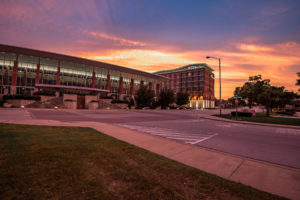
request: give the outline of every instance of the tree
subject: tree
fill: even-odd
[[[269,84],[270,80],[268,79],[262,80],[261,74],[256,76],[250,76],[248,82],[244,83],[245,84],[241,87],[237,87],[234,92],[234,95],[243,97],[241,98],[245,100],[249,103],[248,104],[249,108],[251,108],[253,103],[258,101],[258,94],[261,94]]]
[[[145,107],[150,107],[151,104],[154,100],[154,95],[155,97],[154,91],[149,88],[145,86],[141,85],[137,92],[136,93],[135,98],[136,104],[137,106],[142,108]]]
[[[180,106],[187,104],[188,104],[189,100],[189,95],[186,93],[178,92],[176,95],[176,104]]]
[[[300,87],[300,72],[297,72],[298,78],[296,84],[297,85],[299,85]],[[297,90],[300,91],[300,88]]]
[[[242,97],[243,99],[248,101],[248,104],[251,109],[251,103],[256,102],[265,106],[267,111],[267,115],[268,117],[273,108],[284,108],[286,104],[290,104],[295,97],[297,96],[295,93],[286,91],[284,87],[278,87],[270,85],[270,80],[268,79],[262,79],[261,75],[257,75],[259,76],[255,76],[249,77],[249,80],[241,87],[237,87],[235,90],[234,94]]]
[[[158,99],[159,105],[163,108],[165,108],[169,106],[169,104],[174,103],[175,99],[173,90],[169,89],[165,89],[161,90],[161,91],[159,95],[159,101]]]
[[[235,106],[236,105],[235,100],[236,102],[236,98],[234,97],[230,97],[232,98],[228,98],[228,102],[229,102],[233,105],[231,106]],[[246,106],[246,103],[244,99],[238,99],[238,105],[241,106]]]
[[[130,110],[133,105],[134,107],[134,99],[132,98],[131,97],[128,104],[128,107]]]

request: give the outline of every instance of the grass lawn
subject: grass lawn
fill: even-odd
[[[118,140],[89,128],[67,127],[53,127],[5,124],[0,124],[0,199],[146,199],[243,199],[282,199],[282,198],[236,183],[218,177],[184,165]]]
[[[256,116],[254,117],[242,117],[238,116],[237,119],[238,120],[242,121],[246,121],[262,123],[282,124],[287,125],[291,125],[300,126],[300,119],[293,118],[277,117],[266,117],[265,113],[256,113]],[[222,115],[221,117],[229,119],[236,120],[236,117],[234,116],[229,115],[231,114],[225,114],[227,115]],[[221,116],[219,115],[213,115],[219,117]]]

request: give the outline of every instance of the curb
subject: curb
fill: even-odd
[[[242,121],[226,119],[221,117],[208,116],[204,115],[197,115],[201,118],[203,118],[213,120],[228,122],[232,123],[236,123],[245,124],[254,125],[267,126],[272,127],[287,128],[296,129],[300,129],[300,126],[288,125],[278,124],[262,123],[252,122],[246,121]]]

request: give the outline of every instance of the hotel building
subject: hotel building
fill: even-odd
[[[197,109],[210,108],[215,108],[214,84],[214,78],[213,69],[205,63],[197,63],[170,70],[158,71],[153,74],[160,75],[164,76],[170,79],[162,81],[162,88],[172,89],[176,95],[177,92],[189,93],[190,107]]]

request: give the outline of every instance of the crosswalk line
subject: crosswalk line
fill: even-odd
[[[204,141],[218,135],[218,133],[215,134],[210,136],[196,141],[189,144],[196,144]]]
[[[163,137],[170,139],[176,140],[183,141],[188,144],[196,144],[202,142],[215,136],[219,134],[210,135],[212,134],[202,134],[200,130],[199,133],[200,134],[194,134],[196,133],[190,134],[183,132],[175,131],[171,129],[155,127],[149,127],[133,125],[123,124],[116,124],[119,126],[143,132],[148,133],[152,135]]]

